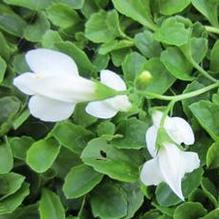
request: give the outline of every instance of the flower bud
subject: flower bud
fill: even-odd
[[[141,90],[145,89],[150,82],[151,82],[152,78],[152,76],[150,72],[146,70],[143,71],[143,72],[138,75],[135,81],[135,85],[137,89]]]

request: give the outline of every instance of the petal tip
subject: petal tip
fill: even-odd
[[[115,116],[118,112],[118,111],[112,108],[106,104],[106,101],[94,101],[89,103],[88,103],[85,109],[85,110],[88,114],[101,119],[110,119]]]

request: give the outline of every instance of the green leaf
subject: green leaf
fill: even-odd
[[[219,105],[216,104],[209,101],[201,100],[200,102],[194,103],[189,107],[193,114],[196,118],[200,124],[208,133],[215,141],[219,140],[219,125],[217,122],[219,110]]]
[[[183,201],[177,197],[166,183],[161,183],[156,189],[156,198],[159,205],[167,207],[176,205],[177,204]],[[200,168],[195,170],[191,173],[186,175],[182,182],[182,189],[184,197],[188,197],[188,195],[195,191],[198,187],[200,185],[203,173],[204,172],[202,168]]]
[[[206,157],[206,162],[207,166],[211,168],[215,168],[219,167],[219,143],[217,142],[216,142],[212,144],[208,150]]]
[[[203,191],[215,207],[216,205],[217,207],[218,200],[217,202],[218,198],[218,192],[215,186],[214,185],[208,178],[204,177],[203,176],[201,183],[201,187]]]
[[[50,24],[47,18],[44,13],[40,13],[34,23],[27,25],[26,29],[25,27],[24,35],[25,39],[32,42],[40,42],[42,40],[42,36],[49,30],[50,26]]]
[[[60,200],[59,196],[58,196],[53,192],[52,192],[47,189],[43,189],[41,199],[39,205],[40,218],[43,219],[65,219],[65,213],[64,208]]]
[[[162,94],[166,92],[171,86],[175,81],[176,79],[169,73],[161,62],[159,58],[152,58],[145,64],[144,69],[145,70],[149,71],[151,73],[152,77],[149,84],[147,86],[145,90],[149,92],[152,92]],[[162,78],[162,80],[159,79]]]
[[[194,78],[191,74],[193,68],[191,64],[188,62],[186,58],[178,48],[174,47],[168,47],[166,50],[161,53],[161,61],[172,75],[178,79],[188,81],[193,80]]]
[[[219,27],[218,18],[218,2],[216,3],[212,1],[206,0],[191,0],[192,3],[195,8],[206,17],[213,26],[218,27]]]
[[[26,156],[26,153],[27,151],[34,142],[34,139],[30,137],[26,136],[21,136],[23,137],[15,137],[9,138],[9,143],[11,147],[12,152],[14,157],[18,159],[25,160]]]
[[[13,71],[19,74],[22,73],[30,71],[30,69],[27,63],[26,64],[25,55],[22,53],[19,54],[14,56],[13,59],[12,63],[13,69]]]
[[[49,30],[42,36],[41,43],[44,48],[54,49],[55,48],[55,44],[61,42],[62,42],[62,38],[61,37],[57,31]]]
[[[100,8],[103,8],[107,7],[108,3],[109,5],[109,0],[94,0],[96,5]]]
[[[165,15],[172,15],[180,12],[184,10],[191,2],[191,0],[159,0],[160,12]]]
[[[0,98],[0,134],[1,135],[5,134],[10,128],[12,126],[12,122],[15,116],[18,112],[20,108],[20,102],[16,97],[12,96],[7,96]]]
[[[58,49],[62,52],[66,53],[68,55],[73,58],[77,65],[79,69],[81,75],[85,76],[92,75],[96,70],[95,66],[94,66],[88,58],[85,52],[79,48],[74,44],[70,42],[61,42],[55,44]]]
[[[1,201],[0,202],[0,215],[12,213],[17,207],[21,205],[24,199],[28,196],[30,191],[29,190],[29,184],[25,183],[24,183],[20,189],[15,193],[6,198]]]
[[[108,65],[110,59],[109,55],[105,55],[97,54],[93,62],[94,66],[95,65],[97,69],[97,71],[101,71],[102,69],[106,69]]]
[[[153,209],[149,211],[144,214],[141,218],[142,219],[167,219],[165,218],[162,217],[160,212],[154,209]],[[168,219],[170,218],[166,218]]]
[[[85,1],[86,0],[54,0],[57,1],[59,3],[60,2],[68,5],[75,9],[81,9],[82,8]]]
[[[118,138],[113,140],[112,143],[114,145],[118,148],[123,149],[140,149],[145,147],[145,133],[149,126],[149,123],[141,121],[135,118],[129,118],[131,119],[121,121],[117,127],[117,133],[123,136],[121,137],[123,138]]]
[[[56,26],[63,28],[66,28],[74,25],[80,22],[80,18],[78,14],[75,10],[64,4],[53,4],[46,10],[49,20]]]
[[[175,17],[170,17],[172,18],[166,18],[168,19],[164,20],[160,28],[157,29],[154,36],[157,41],[170,45],[181,46],[187,43],[189,39],[190,33],[189,29],[186,29],[185,24]]]
[[[98,53],[99,51],[99,54],[105,55],[109,53],[110,52],[119,50],[127,48],[133,47],[134,43],[132,41],[128,40],[114,40],[109,42],[108,42],[101,45],[101,48],[100,46]]]
[[[85,108],[87,104],[85,103],[80,103],[82,104],[77,104],[74,112],[73,117],[74,122],[84,127],[87,127],[93,124],[97,121],[97,118],[92,116],[87,113],[86,114]]]
[[[172,218],[171,219],[173,218],[174,211],[175,209],[174,208],[166,207],[161,206],[153,202],[152,205],[158,210],[165,215],[166,217],[165,217],[164,217],[166,219],[167,218],[168,219]],[[163,219],[163,218],[162,216],[162,219]]]
[[[106,12],[107,11],[101,11],[97,13],[92,14],[92,15],[86,23],[85,26],[85,36],[90,40],[93,42],[98,43],[107,42],[111,41],[122,34],[123,34],[120,29],[119,22],[119,18],[118,14],[115,9],[114,10]]]
[[[51,135],[55,137],[61,145],[62,145],[70,150],[75,153],[80,154],[81,152],[85,147],[87,143],[93,136],[92,132],[89,131],[82,127],[78,125],[76,125],[70,122],[62,122],[58,124],[57,124],[55,128],[52,130]]]
[[[125,184],[122,186],[126,193],[127,197],[128,204],[127,215],[123,218],[126,219],[130,219],[134,217],[135,212],[139,209],[142,204],[144,200],[144,196],[142,192],[139,187],[139,184],[137,183],[132,184],[128,183],[130,184]]]
[[[8,197],[18,191],[21,187],[24,181],[25,177],[21,175],[11,172],[12,173],[4,174],[0,175],[0,200],[2,200]]]
[[[116,50],[112,51],[111,54],[111,58],[114,66],[115,65],[116,67],[120,67],[124,61],[127,55],[131,52],[131,48],[127,47],[128,48],[123,48]]]
[[[20,112],[18,116],[14,119],[13,124],[13,126],[12,124],[14,130],[18,129],[29,117],[30,115],[30,113],[28,109],[26,109],[22,112]]]
[[[115,126],[112,122],[108,121],[104,121],[100,123],[97,127],[97,132],[98,136],[107,135],[114,135],[116,127]]]
[[[37,141],[31,145],[32,146],[28,149],[26,159],[27,164],[35,171],[39,173],[41,173],[47,171],[51,166],[55,160],[60,150],[60,146],[58,142],[55,139],[51,138],[49,139],[44,139]]]
[[[3,58],[6,60],[8,60],[13,52],[14,52],[15,49],[16,51],[16,46],[13,45],[13,46],[9,43],[1,32],[0,33],[0,42],[1,40],[0,54],[2,57]]]
[[[196,202],[187,202],[177,207],[174,213],[174,219],[190,219],[199,218],[203,216],[207,213],[207,211],[200,203]]]
[[[133,151],[124,151],[117,149],[112,145],[107,143],[105,139],[101,138],[97,138],[90,141],[87,146],[83,151],[81,155],[81,159],[82,159],[84,163],[92,167],[97,171],[101,173],[105,174],[111,177],[111,178],[126,182],[133,182],[137,180],[139,176],[138,171],[138,167],[141,163],[141,159]]]
[[[215,92],[212,96],[212,102],[218,105],[219,105],[219,89],[216,94]],[[209,99],[210,99],[210,98],[209,97]]]
[[[9,13],[9,10],[2,7],[0,7],[0,29],[1,29],[6,32],[15,36],[19,37],[23,37],[24,30],[26,26],[26,22],[19,16],[11,11]]]
[[[42,10],[49,6],[52,2],[54,0],[36,0],[38,1],[32,0],[2,0],[6,3],[10,5],[18,6],[27,8],[35,11]]]
[[[113,3],[115,8],[122,14],[123,14],[128,17],[129,17],[143,25],[153,30],[156,29],[156,25],[153,23],[150,8],[150,2],[147,0],[134,0],[136,1],[130,0],[112,0]]]
[[[113,184],[109,182],[101,185],[94,191],[92,195],[91,202],[92,211],[95,217],[98,217],[106,219],[114,219],[121,218],[127,215],[127,204],[126,195],[122,188],[118,185],[117,184]]]
[[[195,144],[190,147],[191,151],[196,152],[198,154],[200,161],[200,166],[204,166],[206,163],[206,155],[208,150],[212,143],[212,138],[211,140],[210,136],[203,135],[196,138]]]
[[[134,41],[135,45],[144,56],[148,58],[157,57],[159,56],[162,49],[160,43],[158,42],[154,39],[154,34],[147,30],[144,31],[144,32],[136,34],[134,38]]]
[[[64,147],[61,147],[60,153],[59,154],[52,166],[51,169],[55,171],[57,177],[64,179],[70,170],[73,166],[76,166],[81,164],[81,161],[78,155],[73,153]]]
[[[0,85],[3,81],[4,77],[7,66],[7,65],[3,58],[1,56],[0,58]]]
[[[21,219],[39,219],[39,215],[38,213],[37,206],[35,205],[28,205],[28,206],[17,208],[16,210],[9,214],[0,215],[0,219],[14,219],[12,218]]]
[[[203,60],[207,53],[208,47],[208,43],[207,39],[203,38],[192,38],[191,41],[191,50],[192,58],[198,63],[199,63]]]
[[[192,114],[190,109],[189,108],[190,105],[201,100],[208,99],[209,99],[209,93],[204,93],[200,95],[195,97],[183,100],[182,103],[184,113],[188,116],[188,118],[192,117]],[[197,81],[195,79],[192,83],[188,84],[183,92],[183,94],[194,91],[200,89],[204,88],[206,86],[202,84]]]
[[[84,3],[82,8],[81,9],[82,14],[87,18],[89,18],[91,15],[99,10],[99,8],[95,1],[85,0],[84,1]]]
[[[63,190],[66,197],[69,198],[78,198],[86,194],[92,190],[97,184],[99,184],[103,177],[103,175],[95,171],[90,167],[83,164],[82,165],[76,166],[71,169],[65,178],[65,182],[63,186]]]
[[[125,80],[128,82],[130,81],[134,82],[134,81],[136,77],[143,69],[144,64],[146,63],[146,59],[143,56],[136,52],[132,52],[127,55],[123,63],[122,64],[122,68]]]
[[[0,155],[1,153],[0,160],[0,174],[4,174],[10,172],[10,171],[13,167],[13,157],[11,149],[9,144],[6,139],[6,142],[5,143],[1,143],[0,146]]]
[[[219,73],[219,65],[218,61],[219,51],[219,40],[218,40],[215,42],[210,54],[210,70],[216,73]]]
[[[218,219],[219,215],[219,209],[218,208],[214,210],[209,212],[209,213],[202,218],[203,219]]]

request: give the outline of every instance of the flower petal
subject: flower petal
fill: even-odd
[[[189,123],[185,120],[179,117],[171,117],[173,118],[169,118],[165,123],[165,127],[169,136],[171,137],[173,141],[174,141],[178,144],[184,143],[187,145],[195,144],[194,143],[195,140],[193,131]]]
[[[149,127],[146,133],[146,142],[147,148],[151,156],[154,157],[156,156],[157,152],[156,146],[157,132],[158,131],[156,127],[155,126],[151,126],[150,129]]]
[[[25,57],[28,64],[33,72],[41,74],[59,74],[64,75],[62,74],[78,75],[78,69],[76,64],[72,58],[65,54],[60,52],[48,49],[41,48],[28,51]]]
[[[74,110],[76,104],[58,101],[51,99],[39,96],[34,96],[30,98],[29,105],[28,104],[30,112],[34,117],[38,118],[43,121],[53,122],[60,121],[64,120],[70,117]]]
[[[119,111],[115,109],[110,106],[107,102],[107,100],[102,100],[104,101],[95,101],[88,103],[88,105],[86,107],[86,112],[91,115],[98,118],[106,119],[114,117],[117,113]]]
[[[36,94],[35,95],[41,96],[60,101],[74,103],[90,101],[96,99],[96,85],[93,81],[77,76],[75,77],[67,74],[63,75],[45,75],[41,77],[39,75],[31,73],[26,73],[19,76],[15,79],[14,84],[22,91],[30,95]]]
[[[100,74],[100,76],[101,82],[109,87],[114,89],[120,91],[126,90],[126,85],[122,78],[120,76],[113,72],[109,70],[102,70]]]
[[[121,111],[126,112],[130,109],[132,105],[129,100],[127,96],[125,95],[117,95],[117,96],[110,98],[106,99],[105,101],[113,108],[118,111]]]
[[[165,144],[163,148],[160,149],[158,156],[159,164],[161,172],[163,176],[164,180],[170,187],[173,191],[180,199],[184,200],[181,187],[181,181],[185,173],[185,170],[183,165],[181,162],[181,152],[176,145],[172,144]]]
[[[161,126],[160,125],[163,115],[163,112],[159,111],[155,111],[154,113],[153,111],[152,118],[153,123],[157,128]],[[165,124],[170,118],[169,116],[166,116],[165,120]]]
[[[182,150],[181,155],[182,162],[181,160],[181,162],[184,167],[184,171],[187,173],[189,173],[196,169],[200,166],[200,160],[197,153],[191,152],[183,152]]]
[[[31,86],[33,81],[35,80],[35,74],[31,73],[24,73],[18,76],[13,80],[13,84],[20,90],[24,93],[28,95],[33,95],[35,93],[32,86]]]
[[[157,158],[154,158],[144,163],[143,167],[140,174],[140,178],[143,183],[148,186],[151,185],[157,185],[163,181],[163,178],[161,173],[160,170],[159,164]]]

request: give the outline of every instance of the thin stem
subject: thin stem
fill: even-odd
[[[124,33],[122,31],[121,35],[123,38],[132,42],[133,42],[133,39]]]
[[[146,25],[147,27],[153,31],[156,31],[157,27],[156,24],[152,23],[148,23],[148,25]]]
[[[219,28],[214,27],[210,26],[205,26],[205,29],[208,31],[206,32],[216,33],[214,34],[219,34]]]
[[[210,85],[203,88],[199,89],[198,90],[183,94],[175,96],[174,97],[175,101],[179,101],[190,98],[197,96],[198,96],[209,91],[218,87],[219,87],[219,82],[217,82],[215,83]]]
[[[174,96],[172,96],[160,95],[155,93],[144,91],[138,91],[138,93],[146,97],[150,97],[162,100],[169,101],[173,100],[175,102],[190,98],[197,96],[209,91],[218,87],[219,87],[219,82],[217,82],[215,83],[210,85],[203,88],[199,89],[198,90],[187,93]]]
[[[162,143],[164,139],[160,139],[163,134],[165,133],[166,136],[166,131],[164,131],[165,129],[164,124],[165,126],[165,120],[169,113],[173,108],[175,103],[175,100],[171,100],[167,106],[164,112],[163,113],[160,123],[158,131],[158,135],[156,136],[158,136],[156,140],[156,147],[158,151],[163,145],[164,144],[159,144],[160,140]]]
[[[176,102],[175,100],[171,100],[167,106],[167,107],[164,112],[161,120],[160,126],[161,128],[165,126],[164,125],[165,120],[169,113],[173,108]]]
[[[152,92],[142,91],[136,91],[141,95],[142,95],[146,97],[149,97],[161,100],[169,101],[173,99],[174,96],[169,96],[157,94]]]
[[[209,74],[209,73],[202,68],[199,64],[194,61],[191,62],[194,67],[195,68],[204,76],[210,80],[214,82],[218,82],[219,81],[210,75]]]

